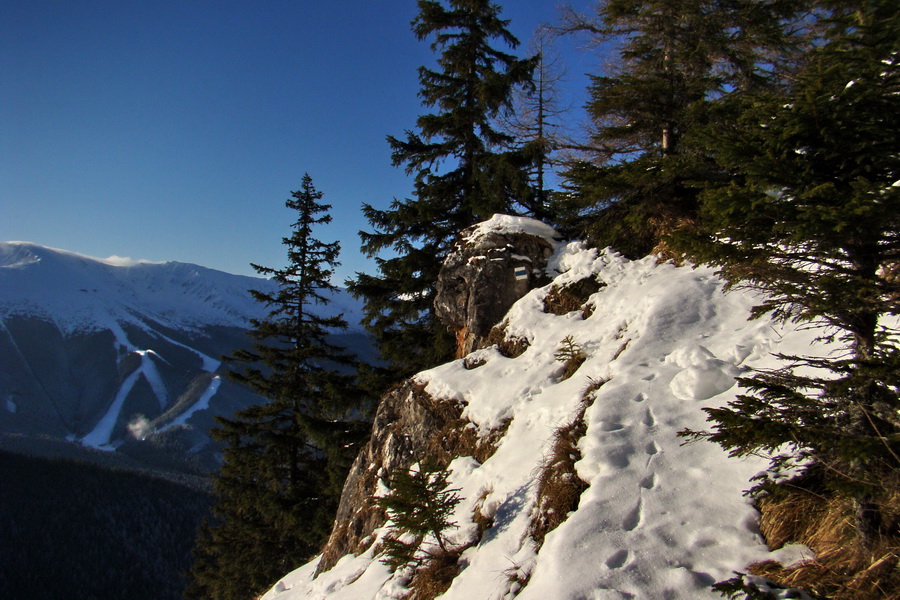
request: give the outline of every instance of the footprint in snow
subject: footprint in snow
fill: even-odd
[[[630,552],[626,549],[621,549],[612,554],[605,562],[605,565],[610,569],[619,569],[627,563],[630,557]]]
[[[640,498],[634,507],[625,517],[623,521],[622,526],[625,531],[632,531],[639,527],[643,519],[643,502]]]
[[[623,424],[615,421],[601,421],[600,430],[606,432],[614,432],[623,430],[626,427]]]

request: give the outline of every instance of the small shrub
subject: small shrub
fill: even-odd
[[[587,359],[580,345],[575,342],[573,336],[568,336],[561,341],[559,347],[554,354],[555,359],[564,364],[564,370],[562,380],[570,378]]]

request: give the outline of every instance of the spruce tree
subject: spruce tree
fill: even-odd
[[[776,58],[792,47],[784,26],[793,16],[792,2],[762,3],[752,0],[606,0],[598,5],[595,19],[569,11],[563,30],[590,34],[596,43],[613,44],[617,59],[606,73],[592,76],[586,108],[591,122],[590,153],[564,173],[569,194],[562,195],[563,230],[570,234],[586,236],[600,246],[611,245],[631,256],[641,256],[652,250],[661,233],[696,217],[696,190],[692,183],[720,176],[705,158],[705,148],[691,144],[688,133],[708,122],[707,108],[711,99],[733,92],[771,85],[782,61]]]
[[[391,525],[389,534],[382,540],[385,557],[382,561],[394,570],[411,564],[418,565],[434,552],[426,549],[420,554],[419,550],[423,540],[430,535],[439,549],[446,554],[448,550],[444,533],[448,529],[458,527],[451,518],[460,500],[457,489],[449,488],[449,470],[441,467],[433,460],[427,460],[413,468],[397,470],[390,483],[391,492],[385,496],[377,499],[378,505],[388,511]],[[404,541],[402,537],[410,534],[414,540]]]
[[[419,68],[420,93],[423,105],[435,111],[418,117],[415,131],[407,131],[404,139],[388,136],[394,166],[402,166],[415,177],[413,199],[396,200],[384,211],[365,204],[362,210],[375,231],[361,233],[363,251],[377,261],[378,275],[359,274],[348,285],[353,294],[366,300],[365,323],[378,342],[382,356],[391,364],[393,377],[407,375],[453,356],[453,342],[434,315],[433,302],[435,280],[457,232],[498,212],[510,212],[518,198],[527,198],[530,192],[521,154],[503,149],[512,139],[493,125],[496,118],[509,109],[513,87],[528,83],[535,61],[521,60],[495,47],[496,41],[514,49],[519,43],[507,28],[509,22],[500,18],[500,7],[489,0],[418,0],[419,13],[411,25],[418,40],[432,39],[431,48],[438,53],[437,69]],[[387,251],[389,258],[378,256]]]
[[[334,288],[330,281],[339,254],[339,243],[323,243],[314,237],[313,228],[330,222],[329,205],[320,203],[323,194],[316,190],[309,175],[304,175],[301,186],[285,204],[298,215],[290,236],[282,240],[287,249],[287,267],[277,269],[253,264],[254,270],[279,284],[275,291],[252,291],[253,296],[270,310],[266,318],[252,321],[253,348],[235,352],[229,363],[244,366],[231,371],[230,376],[265,397],[267,402],[238,411],[232,419],[221,418],[213,438],[225,443],[224,462],[214,484],[216,499],[213,523],[203,528],[196,550],[189,597],[219,600],[249,600],[271,586],[278,578],[312,557],[328,537],[343,481],[353,457],[353,443],[359,436],[360,424],[347,419],[356,397],[347,368],[354,362],[344,350],[327,341],[328,334],[348,327],[342,316],[321,316]]]
[[[745,392],[725,408],[708,410],[713,431],[687,433],[717,442],[734,454],[769,454],[774,475],[803,458],[801,473],[818,473],[835,492],[853,499],[861,539],[865,542],[880,532],[877,500],[892,492],[900,464],[900,353],[897,329],[890,328],[884,319],[899,312],[900,287],[895,271],[900,257],[900,158],[896,152],[900,131],[900,57],[896,38],[900,27],[900,6],[887,0],[866,0],[852,3],[828,2],[825,39],[808,56],[789,94],[758,94],[728,100],[727,114],[741,113],[740,119],[719,122],[703,136],[718,164],[730,174],[729,181],[707,187],[702,196],[702,230],[682,239],[698,259],[717,264],[733,285],[747,285],[767,293],[756,312],[819,327],[823,337],[839,343],[844,351],[826,357],[784,356],[785,366],[740,380]]]

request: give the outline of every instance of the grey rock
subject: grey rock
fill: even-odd
[[[481,347],[492,327],[501,321],[513,304],[530,290],[548,283],[544,270],[553,251],[552,244],[542,237],[524,233],[489,232],[472,241],[469,229],[463,232],[441,269],[436,286],[435,313],[457,338],[457,359]]]

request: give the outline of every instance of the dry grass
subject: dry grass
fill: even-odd
[[[494,523],[494,516],[486,516],[482,511],[484,502],[488,496],[492,493],[493,489],[491,487],[483,490],[475,504],[473,512],[473,521],[477,528],[477,533],[479,541],[484,531],[493,527]]]
[[[772,495],[763,498],[757,503],[761,514],[761,530],[771,548],[779,548],[788,543],[805,544],[815,552],[815,558],[786,568],[773,560],[750,565],[750,572],[784,586],[799,588],[821,597],[836,600],[900,600],[900,491],[886,493],[876,502],[882,514],[882,532],[866,546],[857,534],[853,501],[807,483],[803,485],[784,485]],[[891,489],[900,490],[900,486],[893,485]]]
[[[501,355],[507,358],[516,358],[522,355],[528,348],[530,344],[527,339],[513,336],[507,337],[505,323],[492,328],[487,337],[485,343],[487,347],[496,345]]]
[[[511,594],[513,596],[518,595],[529,583],[531,576],[531,571],[524,569],[519,565],[515,565],[504,571],[507,581],[507,594]]]
[[[445,551],[439,550],[432,551],[430,558],[420,567],[416,570],[409,585],[410,593],[404,597],[404,600],[432,600],[445,592],[450,586],[460,571],[459,559],[461,554],[468,546],[453,548]]]
[[[546,314],[564,315],[577,310],[583,310],[582,317],[587,318],[591,313],[593,309],[588,310],[585,304],[590,296],[600,290],[604,286],[591,276],[565,286],[552,286],[548,294],[543,299],[543,309]]]
[[[606,380],[592,380],[582,394],[582,401],[573,421],[555,430],[551,451],[541,464],[537,482],[537,495],[536,508],[533,514],[529,528],[529,534],[539,548],[544,542],[546,535],[557,527],[568,518],[569,513],[577,509],[579,504],[581,495],[589,485],[579,478],[575,470],[575,463],[582,457],[577,445],[579,440],[585,435],[587,427],[584,417],[587,409],[593,402],[593,393],[604,384]]]
[[[443,423],[442,427],[431,436],[419,451],[421,455],[434,459],[442,467],[446,466],[454,459],[461,456],[471,456],[481,463],[490,458],[496,451],[497,445],[508,429],[511,419],[504,420],[500,426],[481,435],[478,428],[468,420],[461,417],[464,406],[455,401],[439,399],[435,399],[422,390],[418,400],[428,407],[431,413],[439,416]]]

